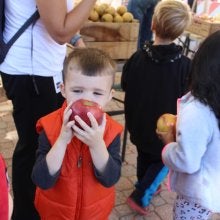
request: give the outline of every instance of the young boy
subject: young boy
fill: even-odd
[[[130,133],[131,142],[136,146],[138,155],[137,158],[137,174],[138,182],[134,191],[132,192],[127,201],[129,206],[141,214],[146,215],[148,212],[148,207],[153,195],[169,170],[164,165],[161,158],[161,152],[163,144],[158,138],[155,131],[157,119],[164,113],[169,113],[176,114],[176,100],[184,94],[186,87],[190,69],[191,63],[190,59],[182,55],[182,47],[177,45],[173,42],[177,37],[181,35],[191,20],[191,15],[189,6],[183,2],[171,0],[165,0],[160,2],[156,5],[152,20],[152,30],[155,34],[155,38],[154,42],[146,42],[143,48],[134,53],[123,68],[121,85],[125,93],[125,117],[127,126]]]
[[[88,116],[91,122],[91,127],[86,124],[79,116],[75,116],[75,121],[68,121],[72,112],[70,107],[73,102],[80,99],[86,99],[98,103],[102,108],[112,99],[112,86],[114,81],[115,69],[115,64],[107,54],[98,49],[84,48],[76,49],[68,56],[64,70],[64,83],[61,88],[62,94],[66,100],[60,109],[40,119],[37,124],[37,129],[40,134],[39,139],[39,148],[37,152],[37,159],[32,174],[32,178],[37,187],[35,201],[36,207],[40,215],[41,219],[53,220],[57,219],[62,220],[103,220],[107,219],[114,205],[115,194],[113,185],[119,180],[121,167],[120,150],[120,135],[122,131],[122,126],[107,115],[103,115],[103,120],[100,127],[92,114],[88,112]],[[77,121],[81,127],[75,126]]]

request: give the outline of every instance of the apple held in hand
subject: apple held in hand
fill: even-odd
[[[96,103],[88,100],[82,99],[80,99],[73,103],[71,107],[72,113],[69,120],[75,120],[74,116],[75,117],[77,115],[88,125],[91,127],[91,123],[87,115],[88,111],[89,112],[94,116],[100,126],[101,122],[102,124],[103,114],[104,113],[101,107]],[[82,127],[77,123],[76,121],[76,125],[79,127]]]
[[[176,120],[176,116],[172,114],[166,113],[162,115],[161,115],[157,121],[157,131],[160,132],[168,132],[172,127],[169,126],[169,124],[173,124],[175,129]]]

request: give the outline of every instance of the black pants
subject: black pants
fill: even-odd
[[[137,158],[137,176],[138,182],[136,185],[136,189],[133,194],[133,198],[134,196],[136,201],[139,205],[143,205],[141,201],[145,193],[146,189],[148,189],[150,186],[152,184],[159,173],[164,166],[160,155],[157,156],[152,154],[146,153],[142,151],[137,148],[138,155]]]
[[[18,140],[13,154],[12,163],[12,186],[14,197],[14,207],[12,219],[15,220],[36,220],[40,219],[36,210],[35,209],[33,201],[34,201],[35,187],[31,179],[31,174],[35,159],[35,154],[38,143],[38,136],[35,127],[37,120],[41,117],[53,111],[59,107],[52,77],[45,77],[24,75],[20,76],[12,75],[1,73],[2,80],[4,89],[5,89],[7,97],[12,101],[13,107],[13,116],[18,135]]]
[[[145,189],[149,187],[153,181],[164,165],[162,161],[161,156],[158,155],[158,156],[148,153],[146,153],[142,151],[137,149],[137,174],[138,182],[141,183],[142,181]]]

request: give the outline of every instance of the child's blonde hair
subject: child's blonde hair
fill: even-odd
[[[162,38],[163,39],[169,39],[173,40],[180,36],[188,25],[190,24],[191,20],[191,10],[189,6],[185,2],[177,0],[162,0],[156,5],[153,16],[152,21],[152,29],[158,37]]]
[[[65,79],[68,77],[68,73],[73,71],[77,71],[84,75],[90,76],[111,75],[112,75],[113,81],[114,83],[114,78],[116,71],[116,64],[114,60],[105,52],[99,49],[93,48],[75,48],[73,52],[70,53],[65,61],[64,65],[63,76],[64,83],[65,83]]]

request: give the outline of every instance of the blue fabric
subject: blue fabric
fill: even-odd
[[[81,35],[79,34],[75,34],[71,40],[70,41],[70,42],[74,47],[77,42],[81,37]]]
[[[132,13],[135,19],[138,19],[140,23],[139,35],[138,42],[138,48],[142,48],[146,40],[148,41],[152,40],[152,36],[151,25],[152,17],[154,10],[155,5],[157,4],[158,0],[129,0],[127,8],[128,8],[128,11]]]
[[[143,198],[142,196],[142,201],[143,207],[145,207],[149,206],[151,200],[154,194],[157,190],[160,185],[166,177],[168,173],[169,170],[168,169],[165,165],[158,174],[153,182],[150,186],[151,187],[147,188],[145,192]]]
[[[32,14],[31,16],[11,38],[6,44],[3,40],[3,33],[5,17],[4,14],[4,0],[1,0],[0,3],[0,64],[3,62],[9,50],[13,44],[20,36],[25,30],[27,27],[33,23],[35,23],[40,16],[38,12],[39,11],[34,12],[33,16]]]

